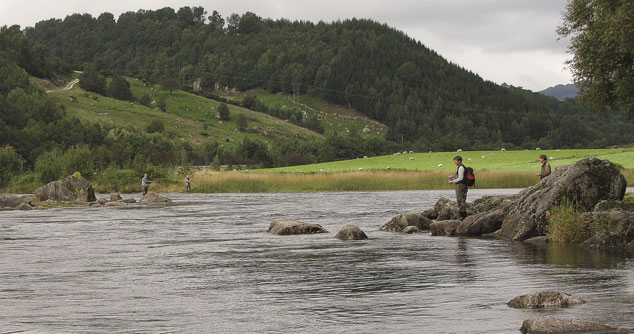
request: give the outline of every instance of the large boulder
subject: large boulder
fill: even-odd
[[[420,230],[429,230],[432,221],[428,218],[420,214],[399,214],[391,219],[391,220],[379,228],[379,231],[390,232],[403,232],[404,229],[409,226],[416,226]]]
[[[297,221],[284,219],[279,219],[272,222],[269,227],[268,232],[277,235],[292,235],[305,234],[326,233],[328,232],[321,225],[305,223]]]
[[[0,207],[12,208],[16,208],[22,204],[26,204],[31,205],[33,201],[37,198],[33,195],[20,195],[4,194],[0,194]]]
[[[162,196],[156,193],[152,192],[149,192],[141,198],[139,202],[141,204],[148,204],[163,203],[167,203],[173,201],[170,199]]]
[[[525,319],[520,330],[523,334],[544,334],[567,333],[587,334],[594,333],[610,334],[613,333],[634,333],[632,329],[621,327],[616,327],[598,323],[584,321],[563,319],[544,317]]]
[[[467,217],[457,226],[455,233],[458,236],[479,236],[497,231],[501,226],[504,216],[504,209],[496,209],[491,211],[478,213]]]
[[[583,304],[584,300],[576,296],[571,295],[564,292],[548,290],[533,293],[517,297],[507,303],[508,307],[517,308],[534,309],[541,308],[562,307],[572,305]]]
[[[444,220],[442,221],[438,221],[431,224],[430,226],[431,236],[455,236],[457,227],[463,222],[459,220]]]
[[[338,239],[343,240],[363,240],[368,239],[367,235],[358,227],[353,225],[346,225],[334,236]]]
[[[588,239],[581,244],[584,246],[605,249],[616,249],[634,252],[634,210],[626,210],[613,209],[604,211],[594,211],[581,214],[582,221],[595,233]]]
[[[548,222],[547,214],[551,207],[558,204],[565,198],[572,201],[583,211],[590,211],[600,200],[619,200],[623,199],[626,187],[625,179],[616,166],[608,161],[594,158],[587,158],[579,161],[572,165],[558,167],[551,175],[543,179],[537,184],[520,192],[519,197],[506,208],[506,214],[500,230],[500,235],[509,239],[522,241],[532,237],[546,234]]]
[[[474,214],[486,212],[502,208],[505,208],[511,204],[514,200],[518,198],[518,195],[488,195],[477,199],[473,201],[471,206]]]
[[[45,201],[49,200],[62,201],[87,202],[92,202],[96,201],[94,189],[88,180],[83,177],[78,172],[61,180],[52,182],[35,190],[35,195],[39,201]]]
[[[435,212],[437,221],[448,220],[456,220],[461,218],[460,211],[457,201],[453,201],[443,197],[441,197],[434,206],[433,211]],[[475,213],[471,203],[466,203],[467,215],[471,215]],[[427,216],[430,214],[426,211]]]

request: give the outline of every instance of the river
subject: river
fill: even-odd
[[[170,194],[170,205],[91,208],[87,207],[26,211],[0,212],[0,333],[332,333],[518,333],[523,320],[537,316],[552,316],[634,327],[634,260],[628,257],[570,247],[536,246],[501,240],[466,238],[432,237],[428,233],[411,235],[376,231],[398,213],[419,212],[432,206],[440,196],[453,197],[453,191],[400,191],[396,192],[371,192],[264,194]],[[505,306],[512,297],[544,289],[562,290],[585,298],[586,304],[569,308],[542,310],[518,310]],[[300,236],[274,236],[267,233],[269,224],[280,217],[320,224],[331,233]],[[368,234],[370,240],[343,242],[333,237],[344,224],[355,224]],[[484,190],[470,189],[468,202],[486,194],[514,193],[520,190]]]

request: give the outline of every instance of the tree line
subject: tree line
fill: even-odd
[[[200,78],[203,89],[211,92],[218,87],[234,88],[241,91],[256,88],[291,94],[313,92],[332,103],[347,105],[390,126],[387,140],[415,143],[417,147],[439,150],[453,149],[457,146],[467,149],[501,146],[524,148],[535,147],[597,147],[634,142],[633,126],[615,116],[597,115],[570,101],[561,103],[551,98],[517,87],[497,85],[445,60],[438,54],[396,29],[370,20],[353,19],[331,23],[264,19],[253,13],[233,14],[225,18],[215,10],[210,16],[203,7],[183,7],[177,10],[166,8],[123,13],[116,19],[111,13],[104,13],[95,18],[88,14],[73,14],[65,18],[38,22],[34,27],[24,29],[31,45],[45,45],[53,55],[76,68],[87,62],[95,63],[101,69],[158,81],[166,77],[176,78],[186,85]]]

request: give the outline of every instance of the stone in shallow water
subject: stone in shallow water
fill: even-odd
[[[517,297],[507,303],[508,306],[514,308],[527,308],[532,309],[536,308],[557,307],[561,307],[578,304],[582,304],[586,301],[580,298],[561,291],[546,290]]]
[[[292,235],[305,234],[324,233],[328,233],[321,225],[305,223],[297,221],[284,219],[280,219],[274,221],[270,224],[268,232],[277,235]]]
[[[598,323],[584,321],[563,319],[544,317],[526,319],[520,329],[523,334],[552,334],[571,333],[582,334],[599,333],[603,334],[622,333],[634,333],[634,330],[622,327],[616,327]]]
[[[363,240],[368,239],[367,235],[358,227],[353,225],[346,225],[336,234],[335,238],[342,240]]]

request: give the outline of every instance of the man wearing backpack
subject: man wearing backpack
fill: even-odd
[[[462,156],[457,156],[453,159],[456,166],[458,166],[457,171],[453,179],[449,179],[449,184],[455,184],[456,188],[455,190],[457,202],[459,207],[459,211],[461,219],[463,219],[467,216],[466,205],[466,200],[468,189],[466,182],[466,178],[467,174],[466,167],[462,163]]]

